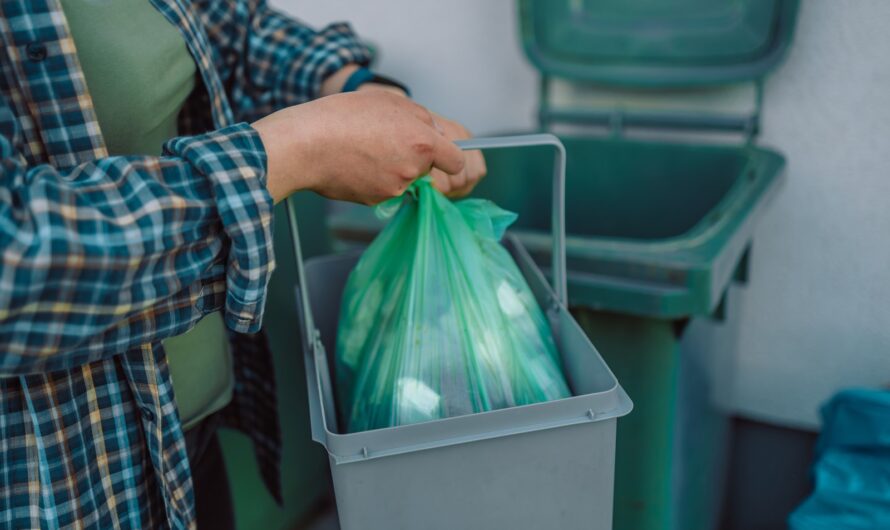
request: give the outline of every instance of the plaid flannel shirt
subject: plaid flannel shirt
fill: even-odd
[[[0,282],[0,528],[194,528],[194,509],[190,470],[161,340],[188,330],[206,313],[223,309],[232,340],[236,374],[235,397],[224,413],[227,423],[251,435],[267,483],[277,495],[279,438],[269,351],[259,330],[267,285],[274,263],[270,228],[272,204],[265,187],[265,152],[256,132],[243,122],[318,96],[322,80],[348,63],[367,63],[368,53],[345,25],[335,24],[317,32],[268,8],[262,0],[150,0],[182,32],[202,79],[180,115],[181,136],[166,143],[162,157],[108,156],[62,10],[57,0],[0,0]]]

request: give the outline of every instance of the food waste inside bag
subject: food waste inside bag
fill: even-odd
[[[508,251],[499,243],[506,229],[518,217],[487,200],[469,199],[453,202],[433,188],[428,176],[413,183],[404,196],[377,206],[378,215],[393,218],[366,250],[349,277],[343,296],[337,341],[336,372],[341,422],[352,432],[408,424],[570,397],[548,321]]]

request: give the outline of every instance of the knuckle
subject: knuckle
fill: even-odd
[[[409,166],[406,166],[401,168],[396,171],[396,176],[399,182],[411,181],[417,178],[419,173],[417,168]]]
[[[416,106],[421,117],[422,121],[428,125],[434,125],[436,121],[434,116],[432,112],[431,112],[426,108],[421,105],[415,103]]]
[[[382,200],[402,195],[409,185],[412,179],[404,179],[400,178],[398,179],[394,179],[380,188],[379,195]]]
[[[430,173],[433,179],[433,184],[435,188],[444,193],[447,193],[451,188],[451,184],[449,180],[448,176],[439,170],[435,170]]]
[[[468,181],[468,176],[465,172],[461,172],[451,177],[451,183],[454,188],[460,188],[466,185]]]
[[[419,155],[425,159],[432,159],[434,152],[434,146],[430,142],[424,141],[415,141],[411,146],[412,151],[416,154]]]

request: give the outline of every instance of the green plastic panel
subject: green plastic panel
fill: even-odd
[[[567,164],[570,186],[567,199],[566,220],[572,236],[652,241],[681,236],[702,221],[736,183],[748,159],[746,150],[733,147],[716,149],[679,144],[664,148],[660,145],[633,142],[566,138],[570,154]],[[486,179],[479,187],[479,195],[493,198],[505,207],[521,214],[515,228],[545,229],[549,222],[549,211],[540,205],[548,203],[550,192],[548,184],[541,179],[517,177],[517,173],[529,175],[548,174],[550,163],[546,149],[528,148],[517,153],[485,153],[494,178]]]
[[[780,62],[792,38],[798,0],[612,0],[519,0],[521,33],[526,52],[533,64],[545,74],[569,79],[620,85],[656,87],[728,83],[760,78]]]

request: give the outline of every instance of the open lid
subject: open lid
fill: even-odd
[[[781,61],[791,41],[799,0],[571,0],[519,0],[521,34],[526,53],[532,62],[544,75],[603,84],[645,88],[717,85],[762,78]]]

